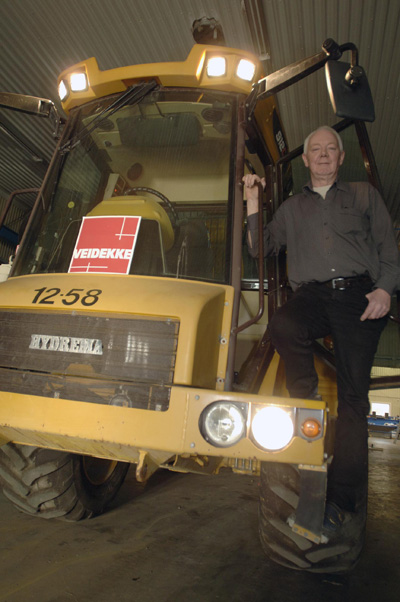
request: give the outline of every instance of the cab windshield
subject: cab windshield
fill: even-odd
[[[162,90],[150,91],[140,101],[130,100],[115,110],[106,112],[118,96],[95,101],[71,112],[67,136],[49,174],[31,226],[18,253],[13,274],[69,272],[116,273],[197,279],[226,283],[229,279],[230,250],[229,237],[231,214],[229,192],[233,169],[233,123],[236,113],[234,97],[226,93],[188,90]],[[135,242],[121,271],[105,261],[93,260],[114,258],[120,251],[111,248],[108,235],[115,217],[136,218]],[[96,242],[80,246],[83,230],[89,222],[97,234]]]

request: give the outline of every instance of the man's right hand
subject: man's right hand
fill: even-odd
[[[265,178],[261,178],[255,174],[246,174],[242,179],[246,193],[247,205],[247,216],[254,214],[258,212],[258,188],[257,183],[261,183],[265,190],[266,182]]]

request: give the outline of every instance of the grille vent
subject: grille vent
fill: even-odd
[[[121,318],[76,314],[44,314],[33,312],[10,312],[0,313],[0,365],[2,390],[98,403],[115,403],[111,400],[117,398],[116,405],[154,409],[167,409],[170,387],[173,382],[179,327],[179,320],[142,317]]]

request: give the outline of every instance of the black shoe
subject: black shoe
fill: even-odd
[[[325,531],[331,534],[336,533],[340,529],[343,524],[345,520],[345,512],[340,509],[334,502],[327,502],[326,505],[324,518],[323,527]]]

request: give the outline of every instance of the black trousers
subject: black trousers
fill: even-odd
[[[289,301],[275,313],[269,326],[272,342],[285,362],[286,384],[291,397],[306,398],[312,397],[317,391],[318,379],[314,365],[312,344],[314,340],[330,334],[333,340],[337,372],[338,408],[333,461],[329,468],[327,499],[336,503],[345,510],[354,511],[365,496],[368,480],[368,442],[367,415],[370,409],[368,396],[371,368],[381,333],[387,322],[387,317],[374,320],[359,321],[368,303],[365,295],[371,291],[372,282],[355,280],[351,287],[342,291],[329,288],[325,284],[311,283],[300,287]]]

